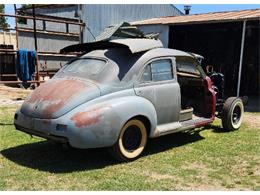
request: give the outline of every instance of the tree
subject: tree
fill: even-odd
[[[6,17],[2,16],[0,16],[0,27],[5,29],[10,27],[8,23],[7,24],[7,20]],[[0,13],[5,13],[5,5],[4,4],[0,4]]]
[[[28,15],[26,11],[26,9],[31,8],[32,8],[32,4],[22,4],[18,12],[18,14],[23,16]],[[27,19],[23,18],[18,18],[18,23],[23,24],[27,24]]]
[[[25,9],[32,8],[32,4],[22,4],[20,9],[22,10]]]

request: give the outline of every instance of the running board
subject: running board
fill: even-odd
[[[172,122],[174,123],[170,123],[159,125],[156,127],[156,131],[158,136],[160,136],[176,132],[183,126],[178,122]]]
[[[192,129],[208,124],[212,122],[213,121],[211,118],[197,117],[199,118],[191,119],[186,121],[180,122],[176,122],[159,125],[157,126],[153,137],[157,137],[169,134]]]

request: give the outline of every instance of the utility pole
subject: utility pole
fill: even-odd
[[[243,28],[242,32],[241,45],[240,56],[239,71],[238,78],[237,93],[237,97],[239,97],[240,93],[241,76],[242,68],[243,58],[244,46],[245,38],[246,24],[246,20],[244,20],[243,23]]]

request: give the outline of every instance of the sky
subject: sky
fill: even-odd
[[[248,9],[260,9],[260,4],[189,4],[191,5],[191,9],[190,14],[196,14],[212,12],[227,11],[241,10]],[[183,10],[184,5],[182,4],[174,4],[177,8],[183,12],[184,12],[184,8]]]
[[[191,5],[191,9],[190,14],[195,14],[212,12],[227,11],[239,10],[248,9],[260,9],[260,4],[189,4]],[[5,9],[6,13],[14,14],[14,9],[13,4],[6,4]],[[12,28],[16,27],[15,26],[15,22],[14,18],[8,18],[7,20],[11,27]],[[182,4],[174,4],[174,6],[175,6],[183,12],[184,12],[183,7],[185,6]],[[17,4],[17,7],[20,7],[20,4]]]

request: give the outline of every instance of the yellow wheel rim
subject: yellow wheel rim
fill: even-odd
[[[128,159],[134,158],[141,154],[144,149],[145,146],[147,141],[147,134],[146,129],[144,125],[141,121],[134,119],[135,120],[131,120],[124,125],[124,127],[123,127],[119,137],[119,148],[121,152],[125,157],[130,158]],[[125,134],[127,130],[128,132],[130,127],[137,127],[139,130],[141,135],[140,144],[138,144],[137,148],[131,151],[126,148],[124,142],[125,141],[124,134]],[[131,132],[131,129],[130,130]]]

